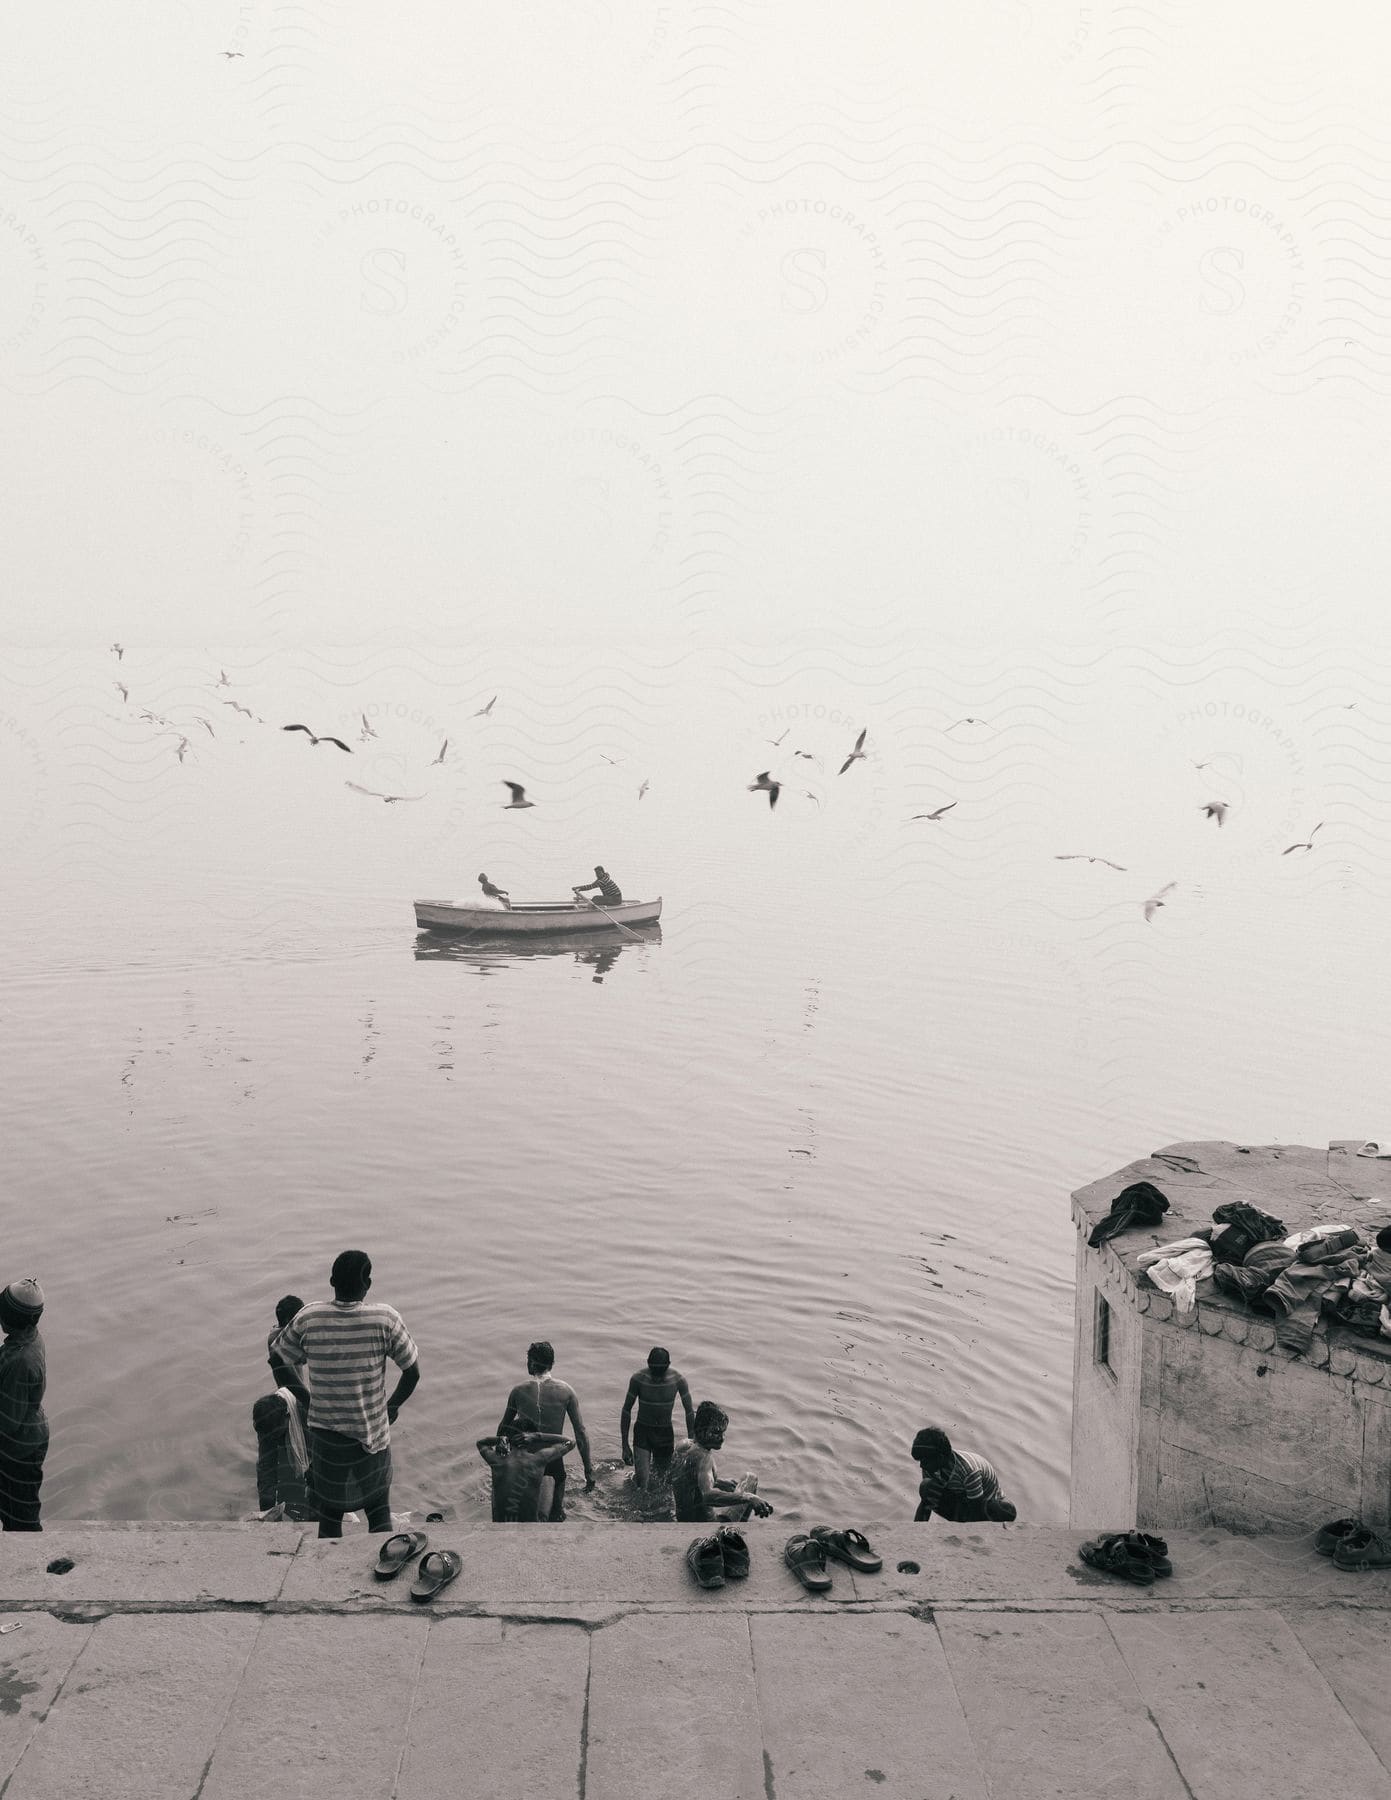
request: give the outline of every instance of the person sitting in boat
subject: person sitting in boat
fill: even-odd
[[[501,889],[491,882],[485,873],[480,873],[478,878],[481,889],[488,898],[497,900],[504,909],[510,909],[510,897],[508,892]]]
[[[592,889],[597,890],[599,903],[605,906],[616,906],[622,904],[621,890],[601,865],[595,865],[595,879],[589,883],[574,887],[573,891],[577,896]]]

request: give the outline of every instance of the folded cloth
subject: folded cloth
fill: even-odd
[[[1391,1339],[1391,1302],[1381,1307],[1379,1327],[1380,1335]]]
[[[296,1475],[303,1477],[308,1470],[310,1457],[305,1431],[305,1424],[299,1401],[292,1391],[284,1387],[276,1389],[277,1396],[285,1402],[288,1418],[287,1435],[289,1456]]]
[[[1359,1156],[1381,1159],[1391,1159],[1391,1142],[1385,1141],[1370,1140],[1363,1143],[1355,1153]]]
[[[1299,1246],[1297,1256],[1300,1261],[1309,1264],[1339,1261],[1351,1250],[1360,1250],[1364,1247],[1359,1233],[1352,1226],[1333,1226],[1323,1228]]]
[[[1168,1198],[1147,1180],[1128,1185],[1113,1199],[1109,1213],[1094,1226],[1088,1238],[1089,1246],[1096,1247],[1120,1232],[1141,1226],[1157,1224],[1169,1207]]]
[[[1376,1284],[1387,1294],[1391,1296],[1391,1250],[1383,1249],[1378,1245],[1369,1255],[1364,1272],[1367,1279]]]
[[[1185,1239],[1159,1249],[1142,1253],[1137,1259],[1137,1266],[1142,1267],[1153,1284],[1172,1296],[1181,1311],[1191,1311],[1196,1303],[1196,1283],[1212,1273],[1214,1264],[1210,1244],[1200,1239]]]

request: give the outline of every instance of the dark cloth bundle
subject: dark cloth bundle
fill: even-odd
[[[1252,1247],[1241,1264],[1214,1263],[1213,1279],[1216,1286],[1225,1291],[1243,1297],[1249,1302],[1260,1298],[1271,1285],[1296,1259],[1295,1251],[1283,1243],[1267,1241]]]
[[[1364,1247],[1357,1231],[1351,1227],[1342,1227],[1321,1232],[1318,1236],[1306,1240],[1298,1249],[1298,1259],[1306,1264],[1325,1263],[1343,1260],[1349,1251],[1360,1250]]]
[[[1094,1226],[1088,1238],[1089,1247],[1097,1247],[1115,1235],[1132,1228],[1158,1224],[1169,1207],[1169,1201],[1160,1190],[1147,1181],[1140,1181],[1127,1187],[1113,1199],[1109,1213]]]
[[[1284,1223],[1246,1203],[1232,1202],[1215,1208],[1213,1221],[1226,1227],[1211,1239],[1215,1263],[1243,1263],[1250,1249],[1257,1245],[1286,1235]]]

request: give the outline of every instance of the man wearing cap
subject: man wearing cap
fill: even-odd
[[[668,1477],[676,1443],[672,1419],[676,1398],[682,1399],[687,1439],[694,1434],[694,1411],[689,1388],[684,1376],[670,1367],[669,1351],[656,1345],[649,1352],[646,1366],[631,1376],[620,1419],[623,1463],[634,1465],[634,1483],[639,1490],[645,1490],[654,1471],[659,1482]],[[638,1410],[630,1448],[630,1420],[635,1400]]]
[[[0,1349],[0,1526],[7,1531],[40,1531],[40,1488],[49,1435],[43,1404],[46,1382],[46,1354],[37,1326],[45,1303],[38,1281],[28,1278],[8,1284],[0,1293],[0,1328],[5,1334]]]
[[[938,1428],[923,1428],[914,1439],[910,1453],[922,1471],[915,1522],[925,1522],[935,1513],[954,1522],[1010,1522],[1016,1518],[1016,1507],[1002,1496],[997,1472],[987,1460],[972,1453],[955,1451],[944,1431]]]
[[[513,1424],[529,1425],[530,1431],[560,1437],[568,1420],[583,1463],[586,1491],[594,1489],[595,1481],[588,1438],[575,1389],[552,1374],[556,1352],[548,1341],[533,1342],[527,1352],[528,1380],[513,1387],[497,1431],[500,1436]],[[540,1517],[556,1523],[565,1520],[564,1497],[566,1474],[563,1452],[555,1456],[543,1472]],[[548,1498],[544,1485],[547,1478],[553,1484]]]
[[[390,1531],[390,1426],[419,1381],[418,1350],[399,1313],[392,1306],[366,1300],[371,1284],[371,1259],[361,1250],[344,1250],[330,1270],[334,1301],[310,1303],[299,1310],[274,1342],[273,1354],[286,1363],[308,1365],[310,1393],[308,1417],[311,1483],[319,1513],[319,1538],[340,1538],[345,1511],[361,1507],[371,1532]],[[385,1365],[389,1358],[402,1372],[389,1398],[385,1386]]]

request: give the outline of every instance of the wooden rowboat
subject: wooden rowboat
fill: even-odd
[[[619,924],[631,927],[659,920],[662,902],[660,897],[650,902],[625,902],[599,911],[584,902],[554,903],[513,903],[510,909],[466,903],[418,900],[413,905],[418,929],[504,935],[611,931]]]

